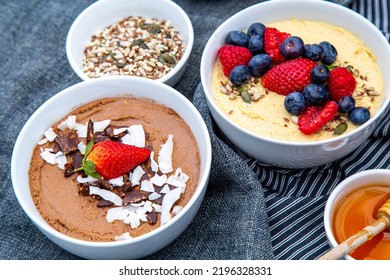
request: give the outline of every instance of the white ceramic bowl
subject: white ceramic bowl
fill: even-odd
[[[11,165],[11,171],[13,187],[17,198],[24,211],[37,227],[51,240],[64,249],[78,256],[89,259],[134,259],[143,257],[164,247],[180,235],[190,223],[200,207],[207,187],[211,162],[211,144],[207,128],[201,116],[195,107],[184,96],[174,89],[162,83],[141,78],[119,77],[110,77],[81,82],[66,89],[57,94],[44,103],[28,120],[21,131],[14,146]],[[130,95],[150,99],[175,110],[190,127],[198,143],[201,162],[201,167],[200,177],[196,191],[186,206],[170,221],[157,229],[138,237],[120,242],[91,242],[78,240],[62,234],[50,227],[40,215],[35,206],[31,196],[28,177],[28,172],[33,149],[45,130],[79,106],[100,98]]]
[[[386,186],[390,184],[390,170],[382,169],[372,169],[359,172],[349,177],[344,180],[333,190],[328,199],[325,207],[324,216],[324,223],[326,235],[329,243],[332,248],[336,247],[338,244],[333,234],[332,223],[333,217],[337,206],[342,199],[350,193],[359,188],[371,185],[386,185]],[[354,258],[347,254],[344,259],[353,260]]]
[[[172,1],[168,0],[99,0],[88,7],[76,18],[69,31],[66,42],[66,50],[68,61],[75,72],[81,79],[85,80],[92,79],[83,72],[83,55],[85,47],[89,44],[92,36],[106,27],[115,23],[129,16],[139,16],[150,19],[155,18],[160,20],[164,19],[170,21],[172,25],[180,34],[186,47],[185,51],[181,59],[173,69],[157,81],[173,86],[178,82],[184,73],[189,58],[192,50],[194,39],[194,33],[192,24],[189,18],[182,8]]]
[[[333,139],[309,143],[289,142],[272,139],[256,135],[230,121],[228,117],[220,110],[213,98],[211,84],[211,76],[214,65],[217,59],[217,52],[220,47],[225,44],[225,38],[227,33],[232,30],[245,30],[254,22],[268,23],[292,18],[321,21],[343,27],[356,35],[371,49],[378,59],[380,69],[384,78],[390,76],[390,48],[388,42],[379,30],[370,22],[362,16],[347,8],[327,1],[281,0],[263,2],[250,7],[234,15],[223,23],[211,36],[203,52],[201,63],[201,76],[202,84],[211,113],[219,127],[230,140],[234,144],[249,155],[261,161],[272,165],[289,168],[301,168],[317,166],[334,161],[348,154],[354,150],[366,140],[377,126],[381,115],[386,108],[390,101],[390,85],[385,79],[385,84],[383,102],[377,113],[368,121],[352,132],[341,135]]]

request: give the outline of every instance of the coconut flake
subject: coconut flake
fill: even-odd
[[[132,239],[131,234],[130,236],[129,232],[127,232],[123,233],[123,234],[119,236],[115,236],[115,240],[118,241],[123,241],[127,240]]]
[[[151,181],[147,180],[145,180],[141,182],[141,185],[140,190],[148,192],[155,192],[155,190]]]
[[[78,137],[85,138],[86,138],[87,134],[87,124],[83,125],[78,123],[75,123],[72,129],[75,129],[77,132]]]
[[[57,135],[53,130],[54,129],[50,128],[44,132],[44,135],[49,142],[51,142],[55,139]]]
[[[160,190],[160,193],[166,193],[170,191],[170,188],[168,184],[163,185],[165,186]]]
[[[154,151],[152,151],[150,155],[151,168],[153,170],[151,171],[158,172],[158,165],[156,161],[154,159]]]
[[[77,182],[82,183],[88,183],[98,181],[98,179],[96,178],[90,177],[92,176],[82,177],[80,174],[77,178]]]
[[[148,200],[149,201],[146,201],[143,207],[147,212],[151,212],[153,211],[152,202]]]
[[[123,176],[119,176],[119,177],[108,180],[108,182],[112,185],[117,187],[118,186],[122,186],[124,185]]]
[[[167,184],[172,185],[178,187],[184,187],[187,185],[181,181],[183,180],[181,180],[177,177],[173,175],[172,175],[170,176],[169,176],[166,182]]]
[[[143,128],[142,125],[133,125],[127,128],[128,132],[124,137],[121,138],[122,142],[128,145],[131,145],[139,147],[145,147],[145,133]]]
[[[118,206],[122,206],[122,200],[119,196],[112,192],[107,190],[101,189],[97,187],[89,186],[89,192],[91,196],[93,194],[101,196],[104,199],[112,202],[116,205]]]
[[[161,171],[161,172],[165,173],[169,173],[173,170],[172,163],[173,143],[173,135],[168,135],[168,138],[165,144],[161,145],[161,148],[158,157],[158,164]]]
[[[39,145],[43,145],[47,143],[48,142],[47,138],[43,138],[36,143]]]
[[[52,153],[53,150],[51,149],[44,149],[40,154],[40,155],[45,161],[46,162],[53,165],[56,164],[56,154]]]
[[[188,181],[189,177],[188,175],[184,173],[180,167],[176,169],[175,173],[175,177],[180,181],[184,183],[186,183]]]
[[[172,209],[172,214],[177,215],[183,208],[183,207],[179,205],[175,205]]]
[[[116,135],[118,135],[122,133],[123,132],[127,131],[127,130],[126,126],[125,128],[118,128],[113,130],[113,134]]]
[[[152,206],[155,211],[159,213],[161,212],[161,205],[154,203],[153,202]]]
[[[133,186],[134,186],[138,185],[140,180],[145,173],[145,171],[141,168],[143,167],[137,166],[133,171],[131,175],[131,182]]]
[[[171,209],[174,204],[180,197],[181,193],[181,189],[180,188],[176,188],[170,191],[171,192],[166,193],[162,201],[161,210],[161,216],[160,220],[161,224],[162,225],[166,223],[171,219],[171,215],[170,213]]]
[[[123,207],[113,207],[115,208],[110,208],[107,212],[106,216],[106,220],[111,223],[112,222],[119,219],[119,217],[123,210]]]
[[[84,154],[85,153],[86,145],[83,141],[80,141],[77,146],[79,151],[80,151],[81,154]]]
[[[67,163],[67,159],[65,155],[64,156],[63,152],[59,151],[59,153],[58,151],[56,155],[55,153],[56,158],[56,162],[57,164],[60,169],[65,169],[64,165]]]
[[[161,175],[161,176],[156,173],[151,179],[150,177],[150,181],[155,185],[160,187],[164,185],[164,184],[167,180],[167,175],[165,174]]]
[[[97,122],[93,122],[94,133],[97,132],[103,132],[110,123],[112,121],[108,119],[108,120],[99,121]]]
[[[56,127],[59,129],[63,131],[68,128],[70,129],[74,129],[75,128],[76,120],[76,116],[74,115],[70,115],[72,116],[68,116],[68,118]]]
[[[161,198],[161,195],[155,192],[154,192],[150,194],[148,198],[150,200],[154,200],[159,198],[160,196]]]

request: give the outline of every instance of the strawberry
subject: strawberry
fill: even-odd
[[[338,67],[331,70],[330,73],[327,84],[330,98],[335,101],[338,102],[342,97],[347,96],[351,96],[355,90],[356,86],[356,82],[355,78],[351,73],[346,67]]]
[[[333,101],[328,101],[325,105],[321,107],[315,106],[308,106],[304,113],[298,118],[298,126],[300,131],[305,134],[309,135],[319,131],[330,121],[337,115],[338,107],[337,103]]]
[[[247,66],[249,62],[252,57],[252,53],[250,52],[248,48],[242,47],[240,46],[226,45],[221,47],[218,51],[218,56],[222,66],[225,76],[229,77],[231,70],[235,67],[239,65],[243,65]]]
[[[287,95],[294,91],[298,91],[302,92],[305,86],[309,84],[312,81],[310,73],[313,68],[318,64],[313,61],[306,58],[296,58],[298,59],[289,60],[275,66],[268,71],[262,78],[261,82],[264,88],[272,91],[282,95]]]
[[[281,53],[280,47],[283,41],[290,36],[290,34],[283,32],[282,32],[275,28],[271,27],[266,27],[264,33],[264,47],[266,54],[270,56],[274,64],[278,64],[286,60],[286,59]]]
[[[83,161],[83,165],[81,168],[73,171],[85,170],[83,171],[88,175],[98,178],[102,177],[107,180],[116,178],[129,172],[149,158],[151,152],[147,149],[125,144],[110,140],[106,140],[95,144],[92,142],[88,143]]]

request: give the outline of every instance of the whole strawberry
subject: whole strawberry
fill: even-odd
[[[346,67],[338,67],[331,70],[329,76],[327,84],[328,89],[330,98],[335,101],[338,102],[342,97],[347,96],[351,96],[355,90],[356,86],[356,82],[355,78],[351,73]]]
[[[235,67],[239,65],[243,65],[247,66],[249,62],[252,57],[252,53],[250,52],[248,48],[242,47],[240,46],[226,45],[221,47],[218,51],[218,56],[220,61],[222,65],[223,71],[225,76],[229,77],[231,70]]]
[[[338,107],[337,103],[333,101],[328,101],[325,105],[321,107],[315,106],[308,106],[305,112],[301,114],[301,115],[298,119],[298,126],[300,131],[305,134],[309,135],[315,133],[319,131],[330,121],[337,115]]]
[[[292,92],[297,91],[302,92],[305,86],[312,82],[310,73],[313,68],[318,64],[311,60],[304,58],[296,58],[298,59],[289,60],[279,64],[270,69],[263,77],[261,81],[263,87],[267,89],[282,95],[287,95]]]
[[[274,64],[278,64],[286,60],[286,59],[281,53],[281,52],[280,48],[283,41],[290,36],[290,34],[283,32],[282,32],[275,28],[271,27],[266,27],[264,33],[264,49],[267,55],[271,57],[272,61]]]
[[[116,178],[129,172],[149,158],[151,152],[147,149],[125,144],[110,140],[105,140],[105,141],[94,144],[92,140],[87,146],[83,162],[83,166],[79,169],[84,171],[85,173],[93,177],[102,177],[107,180]]]

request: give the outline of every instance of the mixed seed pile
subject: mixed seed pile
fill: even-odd
[[[124,19],[113,25],[109,26],[99,33],[93,36],[91,42],[84,50],[83,65],[83,71],[91,78],[97,78],[105,76],[118,75],[138,76],[153,79],[159,79],[169,72],[183,56],[185,50],[185,46],[178,31],[166,20],[148,19],[132,16]]]

